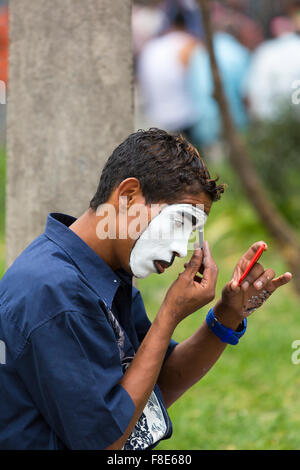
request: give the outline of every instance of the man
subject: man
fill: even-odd
[[[219,108],[214,95],[214,84],[208,51],[201,47],[196,47],[191,55],[187,77],[188,89],[196,110],[197,110],[197,119],[191,129],[190,134],[194,142],[200,147],[209,147],[219,141],[222,136],[222,126]],[[243,101],[243,85],[249,69],[250,57],[249,51],[242,45],[230,34],[218,30],[214,35],[214,48],[226,96],[231,114],[236,126],[241,130],[245,129],[248,123],[248,119],[245,105]]]
[[[175,17],[171,28],[164,32],[164,34],[149,41],[144,48],[139,57],[137,67],[137,76],[140,87],[142,101],[145,108],[145,114],[152,124],[166,129],[173,132],[181,132],[188,136],[190,127],[194,124],[196,118],[193,104],[189,95],[186,81],[189,58],[198,41],[196,37],[185,31],[185,22],[184,17],[180,12]]]
[[[189,339],[179,344],[172,340],[174,330],[184,318],[213,300],[217,275],[217,268],[206,241],[202,251],[197,244],[190,260],[171,286],[152,324],[148,320],[139,291],[131,285],[132,275],[144,277],[152,273],[161,274],[173,261],[175,256],[186,256],[189,237],[194,228],[202,230],[212,203],[220,197],[223,187],[210,178],[209,172],[195,149],[180,136],[172,136],[158,128],[133,133],[112,153],[103,170],[98,188],[88,210],[78,219],[62,214],[49,214],[45,232],[34,240],[7,271],[0,283],[0,340],[6,345],[6,362],[0,366],[0,449],[151,449],[162,439],[170,437],[173,428],[166,409],[211,368],[223,351],[227,343],[236,344],[246,330],[246,317],[280,286],[290,281],[292,275],[288,272],[274,280],[274,271],[256,263],[240,287],[238,280],[260,243],[255,243],[238,262],[231,280],[223,289],[222,298],[218,300],[203,324]]]

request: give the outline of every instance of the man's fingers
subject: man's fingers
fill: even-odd
[[[289,272],[287,272],[282,275],[272,280],[272,285],[274,288],[274,290],[288,283],[292,278],[292,274]]]
[[[238,281],[247,268],[250,262],[254,256],[261,245],[265,246],[264,250],[268,250],[267,244],[263,241],[258,241],[252,245],[240,259],[235,268],[232,279],[235,281]],[[253,273],[256,274],[254,268],[259,264],[255,262],[255,264],[245,279],[242,284],[243,290],[247,290],[249,286],[255,279],[253,279]]]
[[[215,286],[216,281],[218,273],[218,269],[216,264],[211,254],[208,242],[205,239],[203,246],[203,252],[204,256],[203,261],[204,266],[203,275],[203,280],[206,281],[208,285]]]
[[[242,258],[249,262],[253,257],[261,245],[264,244],[265,246],[265,252],[268,248],[266,242],[262,241],[257,241],[259,242],[255,242],[246,252],[243,256]]]
[[[202,277],[196,275],[194,278],[194,281],[200,284],[202,281]]]
[[[267,244],[263,241],[258,241],[253,244],[245,253],[240,259],[237,264],[234,271],[232,280],[233,279],[238,281],[247,268],[250,262],[256,253],[258,249],[262,244],[265,245],[265,250],[267,250],[268,249]]]
[[[244,291],[248,289],[249,286],[258,280],[259,277],[264,273],[264,269],[262,265],[256,262],[244,280],[241,284],[242,288]]]
[[[235,295],[240,292],[241,288],[241,287],[236,280],[232,279],[231,281],[227,283],[224,289],[224,293],[227,297],[227,295],[232,296],[230,295]]]
[[[184,264],[185,269],[185,273],[194,278],[200,268],[201,264],[202,264],[203,256],[202,249],[197,245],[195,245],[194,253],[193,254],[189,262]]]
[[[275,276],[275,271],[271,268],[264,270],[263,274],[256,279],[254,283],[254,287],[258,290],[260,290],[268,284]]]

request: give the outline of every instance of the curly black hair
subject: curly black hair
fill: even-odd
[[[171,134],[163,130],[154,128],[147,130],[140,130],[130,135],[116,148],[108,159],[103,169],[97,190],[90,203],[90,208],[96,210],[99,205],[106,202],[114,189],[126,178],[134,177],[139,180],[146,204],[162,202],[169,204],[177,202],[186,194],[198,194],[203,191],[207,193],[213,201],[218,200],[224,191],[224,184],[216,185],[218,178],[212,179],[206,166],[195,147],[179,134]]]

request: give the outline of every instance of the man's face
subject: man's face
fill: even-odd
[[[205,193],[199,193],[199,195],[187,195],[175,203],[167,205],[163,203],[152,206],[143,206],[147,208],[148,222],[140,225],[140,231],[134,239],[128,236],[128,255],[127,262],[129,271],[138,278],[143,278],[153,273],[161,274],[173,263],[175,256],[184,257],[187,255],[188,243],[193,230],[202,230],[211,206],[211,198]]]

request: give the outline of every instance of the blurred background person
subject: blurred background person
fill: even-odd
[[[144,111],[148,118],[152,126],[156,126],[171,131],[177,131],[182,133],[189,137],[191,127],[195,122],[195,110],[190,98],[186,81],[187,77],[187,69],[189,62],[189,58],[198,41],[197,37],[187,32],[186,27],[185,19],[182,12],[179,8],[176,15],[173,19],[172,27],[156,38],[149,41],[139,55],[137,67],[137,76],[140,88],[144,106]]]
[[[294,27],[293,23],[290,18],[283,16],[276,16],[271,20],[270,25],[270,33],[273,38],[275,38],[279,37],[284,34],[294,32]]]
[[[168,29],[172,27],[178,13],[181,13],[184,19],[185,29],[187,32],[200,39],[204,37],[204,32],[203,28],[200,8],[198,3],[194,0],[165,0],[161,3],[161,7],[165,14],[165,29]]]
[[[214,96],[214,83],[210,63],[209,55],[206,48],[197,46],[191,55],[188,73],[188,79],[189,93],[194,104],[197,119],[196,123],[192,126],[191,133],[192,139],[198,147],[208,147],[220,140],[222,132],[222,123],[219,108]],[[249,50],[238,42],[236,38],[226,32],[219,31],[214,34],[214,47],[217,61],[229,107],[236,126],[240,129],[244,129],[248,122],[247,111],[243,99],[243,89],[244,83],[249,67],[251,54]]]
[[[148,41],[161,33],[167,22],[166,14],[161,7],[161,0],[153,0],[150,2],[146,0],[139,0],[134,2],[132,12],[132,30],[133,48],[134,58],[136,59]]]
[[[254,54],[247,85],[247,91],[250,107],[250,111],[253,118],[261,120],[267,120],[276,118],[278,113],[282,108],[292,104],[293,85],[300,77],[300,1],[294,1],[287,6],[287,14],[292,25],[292,33],[288,22],[277,19],[271,23],[271,30],[275,38],[267,41],[257,48]]]
[[[247,7],[250,1],[244,0],[228,0],[224,2],[215,1],[213,2],[212,17],[217,29],[230,33],[243,45],[248,49],[253,50],[264,41],[265,35],[261,24],[256,20],[250,17],[247,13]]]

